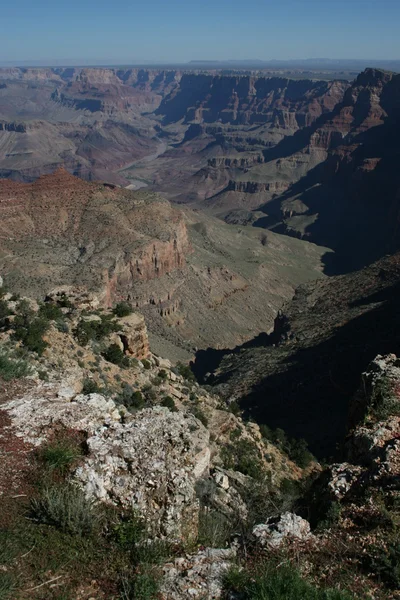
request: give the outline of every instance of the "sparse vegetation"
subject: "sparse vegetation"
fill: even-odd
[[[83,492],[77,487],[68,483],[57,485],[51,484],[43,489],[38,497],[32,499],[31,504],[32,517],[38,522],[54,526],[67,533],[81,536],[93,533],[94,530],[98,528],[100,521],[100,516],[92,501],[88,500]]]
[[[74,331],[75,336],[81,346],[86,346],[91,341],[99,341],[108,335],[113,332],[118,331],[119,327],[118,322],[113,317],[113,315],[92,315],[95,317],[99,317],[92,320],[85,319],[81,319]]]
[[[206,428],[208,425],[208,419],[206,415],[199,405],[194,405],[190,410],[190,411]]]
[[[151,363],[146,359],[142,359],[142,361],[141,361],[143,365],[143,366],[146,370],[150,370],[151,368]]]
[[[304,580],[293,566],[287,564],[280,566],[272,563],[262,563],[253,568],[240,569],[236,567],[231,568],[224,576],[224,587],[227,593],[239,595],[244,600],[351,600],[352,596],[346,592],[332,589],[321,589],[316,587]]]
[[[380,378],[375,384],[371,395],[370,402],[369,412],[367,415],[367,419],[371,417],[375,420],[379,421],[387,419],[392,415],[400,415],[399,401],[394,392],[393,387],[393,383],[387,378]]]
[[[287,454],[290,459],[302,468],[305,468],[315,459],[308,449],[308,443],[303,439],[289,438],[283,430],[279,428],[274,430],[265,425],[261,425],[260,428],[261,433],[264,439],[276,445],[281,450]]]
[[[0,348],[0,377],[5,381],[9,381],[13,379],[18,379],[22,377],[28,376],[32,371],[32,369],[27,361],[23,360],[25,359],[16,358],[14,354],[4,348]]]
[[[176,372],[180,375],[186,380],[191,382],[195,382],[196,380],[195,376],[189,365],[186,365],[180,362],[178,362],[175,368]]]
[[[223,460],[224,468],[236,470],[255,479],[261,479],[264,475],[264,470],[259,450],[256,445],[252,440],[245,438],[235,439],[234,443],[229,444],[223,447],[220,452],[222,460]]]

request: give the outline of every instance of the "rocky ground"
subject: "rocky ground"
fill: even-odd
[[[362,384],[352,403],[349,431],[343,447],[343,461],[322,468],[308,455],[297,455],[297,466],[289,457],[287,447],[273,432],[241,419],[234,404],[230,406],[196,382],[188,366],[177,365],[150,353],[143,318],[121,303],[112,311],[99,308],[99,300],[91,293],[56,290],[43,304],[4,293],[1,300],[1,409],[0,452],[3,460],[0,481],[1,529],[0,593],[2,598],[88,600],[158,598],[166,600],[234,598],[349,598],[397,599],[399,554],[397,531],[399,515],[399,361],[395,355],[378,356],[363,375]]]

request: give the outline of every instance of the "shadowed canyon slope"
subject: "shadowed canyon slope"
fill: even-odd
[[[86,182],[59,169],[55,174],[43,176],[30,185],[0,179],[0,267],[10,289],[39,297],[59,286],[84,286],[100,294],[106,306],[122,298],[129,300],[145,314],[154,348],[164,349],[164,355],[190,357],[196,347],[232,347],[251,338],[272,325],[274,317],[283,300],[291,297],[295,286],[320,275],[321,256],[324,250],[306,242],[259,230],[234,227],[196,212],[174,208],[168,201],[151,192],[125,190],[108,184]]]
[[[276,319],[274,331],[270,336],[262,336],[231,352],[217,351],[199,352],[195,367],[197,375],[216,385],[225,398],[239,400],[243,408],[258,422],[266,423],[273,428],[279,427],[297,437],[305,437],[318,457],[327,457],[333,455],[339,442],[343,439],[348,423],[349,400],[359,385],[360,375],[377,353],[400,352],[399,338],[400,314],[398,308],[400,297],[400,254],[385,258],[357,272],[325,279],[301,286]],[[205,378],[207,371],[212,371],[211,376]]]

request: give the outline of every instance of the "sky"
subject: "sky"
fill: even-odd
[[[400,59],[400,0],[143,0],[2,0],[1,14],[0,62],[45,60],[51,62],[68,59],[104,60],[128,63],[155,62],[184,62],[195,60],[327,58]]]

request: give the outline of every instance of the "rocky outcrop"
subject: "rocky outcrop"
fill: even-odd
[[[264,524],[259,524],[254,527],[252,533],[258,544],[272,548],[277,548],[283,544],[289,538],[294,538],[300,540],[308,540],[312,538],[309,522],[293,513],[286,512],[278,517],[271,518]]]
[[[83,466],[78,469],[75,476],[82,484],[87,494],[99,500],[112,502],[124,507],[140,511],[154,527],[153,535],[161,535],[173,538],[196,536],[199,505],[196,499],[195,486],[196,480],[208,473],[210,457],[209,434],[202,424],[191,415],[172,413],[166,408],[143,409],[132,422],[110,424],[109,428],[98,431],[87,440],[90,455]]]
[[[252,194],[266,192],[272,192],[279,193],[284,191],[288,188],[288,184],[278,181],[267,183],[263,183],[251,181],[236,181],[232,180],[228,182],[227,191],[233,191],[247,193]]]
[[[0,121],[0,131],[6,131],[20,133],[26,133],[27,129],[27,128],[26,124],[13,122]]]

